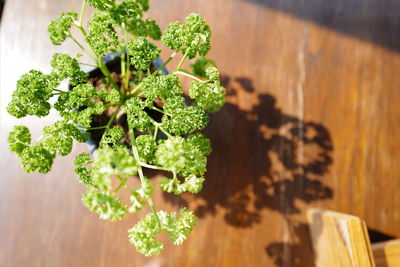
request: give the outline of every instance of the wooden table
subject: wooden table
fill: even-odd
[[[205,134],[212,139],[214,151],[210,159],[205,189],[198,196],[186,195],[181,198],[166,196],[157,190],[155,202],[158,209],[174,210],[183,205],[189,205],[201,219],[189,240],[179,247],[167,245],[163,255],[151,258],[140,256],[128,242],[127,231],[137,220],[135,214],[118,223],[104,222],[82,205],[80,199],[83,189],[72,172],[72,155],[57,159],[52,171],[45,175],[23,173],[15,156],[9,152],[5,138],[13,125],[27,124],[35,136],[39,136],[42,127],[58,117],[52,113],[47,121],[30,118],[18,120],[6,114],[5,109],[18,77],[33,68],[48,71],[50,56],[61,48],[50,45],[46,30],[48,23],[62,11],[79,9],[81,0],[59,1],[8,0],[5,5],[1,26],[1,38],[0,153],[0,267],[39,266],[180,266],[312,266],[313,258],[304,216],[306,207],[317,206],[336,210],[360,216],[374,230],[400,237],[400,139],[397,134],[400,129],[400,2],[375,0],[333,1],[305,0],[190,0],[152,0],[149,16],[156,19],[164,30],[169,21],[182,20],[190,12],[198,12],[206,18],[213,31],[211,58],[215,59],[221,69],[228,92],[227,103],[221,112],[212,116],[212,121]],[[68,41],[61,51],[75,53],[79,51]],[[74,155],[87,149],[84,144],[77,144],[73,150]]]

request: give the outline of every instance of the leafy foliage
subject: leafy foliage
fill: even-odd
[[[223,106],[225,102],[225,88],[220,85],[219,73],[216,67],[211,66],[206,69],[205,73],[208,80],[205,82],[193,81],[189,91],[189,95],[191,98],[196,100],[196,104],[200,107],[206,111],[211,112],[215,112],[219,110]]]
[[[90,187],[93,186],[91,177],[93,170],[94,169],[86,167],[91,163],[91,161],[89,153],[81,153],[75,158],[74,163],[75,167],[74,168],[74,172],[79,175],[78,176],[80,182]]]
[[[14,152],[18,155],[20,156],[25,148],[29,147],[31,142],[31,135],[29,130],[30,129],[25,126],[21,125],[19,126],[15,126],[13,130],[9,133],[8,139],[10,151]]]
[[[12,96],[12,100],[7,107],[7,111],[12,115],[18,118],[24,117],[28,115],[32,115],[40,117],[47,116],[50,110],[51,106],[48,101],[52,95],[53,88],[50,75],[46,75],[39,71],[35,70],[31,70],[20,78],[17,83],[17,87]]]
[[[69,84],[74,85],[87,82],[88,78],[88,74],[80,70],[79,62],[75,59],[66,54],[57,53],[53,55],[51,63],[50,63],[53,68],[52,75],[60,81],[67,78],[70,78]]]
[[[123,129],[117,126],[115,127],[106,129],[103,135],[99,145],[101,147],[107,146],[108,145],[115,146],[117,143],[124,135]]]
[[[155,240],[155,235],[161,232],[167,232],[169,237],[174,244],[179,245],[183,243],[187,238],[187,235],[190,234],[197,221],[197,219],[193,213],[185,208],[181,208],[179,216],[174,213],[169,214],[163,211],[157,212],[157,217],[153,214],[148,214],[136,224],[133,228],[129,230],[129,234],[130,242],[135,246],[138,251],[146,256],[152,256],[160,254],[163,249],[163,243]]]
[[[195,147],[189,142],[182,137],[175,136],[161,142],[158,147],[155,155],[156,161],[159,165],[164,167],[164,168],[185,176],[192,174],[196,175],[199,174],[201,175],[205,173],[207,160],[204,154],[200,150]]]
[[[131,61],[135,68],[142,70],[147,70],[150,66],[151,60],[158,58],[161,51],[158,47],[151,43],[144,37],[139,37],[135,39],[130,41],[129,40],[127,47],[128,53],[131,57]]]
[[[200,57],[194,62],[196,63],[191,64],[191,67],[194,74],[201,77],[206,77],[206,70],[207,68],[212,66],[216,67],[215,62],[212,60],[204,57]]]
[[[107,10],[112,7],[115,3],[115,0],[88,0],[89,4],[93,7],[99,10],[103,11]]]
[[[178,22],[174,22],[169,25],[166,32],[162,36],[162,42],[172,50],[181,50],[190,59],[194,58],[196,55],[205,56],[211,48],[210,44],[211,32],[209,27],[204,19],[198,14],[192,12],[186,19],[186,24],[183,25]]]
[[[62,12],[58,18],[50,23],[48,27],[48,31],[51,42],[55,45],[61,45],[69,34],[70,33],[70,29],[77,18],[77,16],[78,16],[76,12]]]
[[[156,143],[154,140],[153,136],[146,134],[145,134],[138,136],[136,139],[136,144],[141,161],[149,163],[151,163],[154,161],[155,153],[157,148]]]
[[[179,245],[185,241],[195,225],[197,219],[191,211],[181,207],[179,216],[175,212],[156,211],[152,201],[154,187],[153,182],[145,176],[147,169],[161,170],[167,173],[157,184],[163,191],[174,194],[197,193],[202,189],[208,156],[211,152],[211,143],[200,131],[206,127],[209,121],[208,113],[218,111],[224,103],[225,90],[220,84],[219,73],[214,62],[204,57],[210,49],[211,30],[200,15],[193,13],[186,18],[185,24],[173,21],[163,34],[155,21],[143,16],[149,7],[149,0],[83,0],[80,14],[73,12],[64,12],[47,27],[52,44],[61,45],[67,37],[72,39],[94,63],[102,73],[101,88],[95,88],[87,73],[81,71],[81,57],[55,52],[50,62],[52,69],[48,75],[36,70],[31,70],[19,79],[7,111],[18,119],[27,116],[45,117],[53,107],[62,119],[44,128],[42,136],[33,141],[29,129],[24,125],[15,126],[8,136],[9,147],[20,159],[25,172],[49,172],[56,156],[65,156],[72,152],[74,141],[85,142],[95,130],[102,134],[95,153],[81,153],[74,158],[74,169],[79,181],[88,188],[82,197],[83,204],[90,210],[96,212],[102,220],[116,221],[148,205],[152,212],[139,221],[129,232],[129,239],[139,252],[149,256],[159,254],[164,245],[155,238],[156,233],[166,232],[173,243]],[[147,39],[159,40],[175,51],[160,68],[151,65],[160,56],[161,50]],[[112,73],[102,57],[111,52],[119,53],[121,63],[120,73]],[[178,52],[182,52],[183,56],[175,71],[167,74],[162,70]],[[180,78],[181,74],[194,80],[189,89],[190,102],[186,103]],[[82,22],[86,4],[97,9],[87,24]],[[192,64],[193,74],[181,68],[183,61],[202,56]],[[99,126],[92,123],[96,115],[108,116],[108,121]],[[123,201],[120,194],[124,189],[129,195],[129,201]],[[61,85],[63,80],[67,80],[72,87],[66,91]],[[82,38],[75,38],[71,27],[76,27]],[[132,187],[131,179],[141,183]],[[87,44],[81,44],[79,40],[84,40]]]
[[[150,100],[156,100],[158,97],[163,99],[167,99],[174,96],[178,95],[182,95],[183,91],[178,78],[176,74],[167,74],[169,75],[149,76],[144,78],[142,84],[143,92],[146,98]]]
[[[82,200],[83,204],[88,208],[93,211],[99,214],[100,219],[107,220],[111,220],[112,222],[117,221],[121,219],[126,215],[127,207],[121,204],[121,200],[113,197],[108,193],[101,192],[91,189],[83,193]]]
[[[113,26],[113,21],[108,13],[104,12],[95,12],[92,17],[88,24],[89,28],[89,34],[84,38],[89,45],[94,51],[97,55],[102,56],[106,54],[111,51],[116,52],[121,49],[120,44],[118,40],[118,35]]]
[[[21,163],[25,171],[28,173],[36,171],[42,173],[46,173],[50,170],[53,163],[54,158],[54,154],[51,153],[47,150],[41,145],[33,145],[26,147],[21,155]]]

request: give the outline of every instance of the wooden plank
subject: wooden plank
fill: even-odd
[[[332,211],[317,209],[309,209],[308,216],[315,257],[316,267],[371,267],[375,266],[371,251],[369,238],[365,222],[358,218],[358,217]]]
[[[395,267],[400,266],[400,239],[395,239],[397,240],[391,240],[372,244],[372,250],[375,262],[377,267]]]

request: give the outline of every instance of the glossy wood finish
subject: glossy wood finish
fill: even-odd
[[[6,114],[5,109],[18,77],[32,68],[48,71],[51,54],[60,49],[51,45],[46,32],[47,24],[63,10],[79,10],[80,0],[60,1],[8,0],[5,5],[1,26],[1,80],[0,197],[0,266],[211,266],[312,266],[313,258],[305,216],[306,207],[318,206],[356,215],[365,220],[372,229],[400,237],[400,163],[400,140],[397,133],[400,129],[400,52],[400,2],[387,0],[320,1],[314,0],[225,0],[221,1],[201,0],[151,0],[152,8],[150,16],[158,21],[164,30],[169,21],[181,20],[193,11],[203,14],[213,30],[213,47],[209,56],[215,59],[222,71],[229,94],[227,103],[221,112],[212,116],[212,121],[206,132],[214,146],[204,191],[197,196],[186,195],[181,198],[166,196],[157,190],[155,204],[160,209],[174,210],[186,203],[195,210],[200,220],[190,239],[181,248],[167,245],[163,254],[153,258],[146,258],[137,254],[127,240],[127,231],[138,219],[135,215],[114,224],[101,221],[79,203],[84,187],[78,184],[72,170],[72,156],[57,159],[52,171],[45,175],[23,173],[15,156],[9,152],[5,139],[13,125],[25,123],[32,129],[34,136],[40,136],[41,127],[50,122],[29,118],[18,121]],[[68,42],[62,51],[78,52],[75,46]],[[74,154],[85,150],[85,144],[74,147]],[[56,120],[56,115],[51,113],[50,120]]]

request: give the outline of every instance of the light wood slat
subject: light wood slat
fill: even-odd
[[[310,209],[308,212],[308,218],[310,225],[310,229],[315,256],[315,262],[317,267],[374,267],[375,265],[372,255],[368,233],[365,222],[357,217],[337,212],[319,209]]]
[[[400,266],[400,239],[395,239],[397,240],[391,240],[372,244],[372,250],[375,262],[377,267],[396,267]]]

